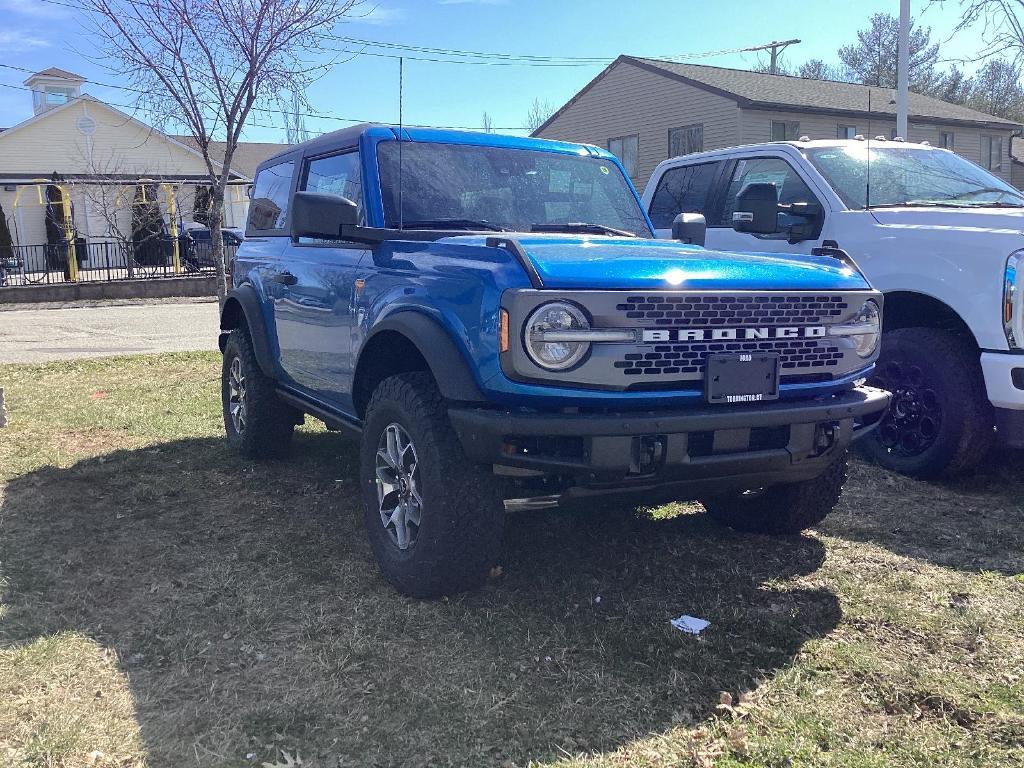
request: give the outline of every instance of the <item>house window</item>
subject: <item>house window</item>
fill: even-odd
[[[72,93],[71,89],[61,88],[49,88],[45,93],[45,100],[47,105],[60,105],[69,101],[71,97]]]
[[[983,135],[981,138],[981,156],[982,166],[991,171],[1000,171],[1003,169],[1002,158],[1002,137]]]
[[[856,127],[855,125],[849,125],[839,124],[837,127],[837,139],[854,139],[857,134]]]
[[[294,163],[290,161],[263,169],[256,176],[250,210],[249,228],[256,230],[284,230],[287,213]]]
[[[950,150],[954,150],[954,133],[951,131],[941,131],[939,134],[939,146]]]
[[[622,163],[628,176],[632,178],[636,178],[638,157],[638,134],[633,134],[628,136],[613,138],[609,139],[607,146],[609,151],[617,157]]]
[[[674,157],[703,151],[703,124],[699,123],[679,128],[668,129],[668,157]]]
[[[799,139],[799,121],[783,121],[771,120],[771,141],[789,141]]]

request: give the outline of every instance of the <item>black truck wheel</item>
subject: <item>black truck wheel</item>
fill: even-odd
[[[496,481],[488,470],[468,462],[449,422],[443,398],[429,373],[415,372],[388,377],[378,385],[369,402],[362,435],[360,472],[364,504],[364,520],[370,543],[384,577],[401,593],[418,598],[432,598],[476,588],[484,582],[499,553],[504,523],[504,506]]]
[[[964,472],[976,466],[990,450],[994,439],[994,416],[986,391],[977,353],[967,342],[945,331],[929,328],[905,328],[888,332],[883,337],[881,354],[870,384],[891,391],[893,396],[890,408],[876,430],[864,440],[864,449],[868,456],[887,469],[924,479]]]
[[[774,534],[796,534],[821,522],[833,510],[839,499],[847,473],[847,461],[845,451],[819,476],[811,480],[748,491],[704,498],[700,501],[710,516],[718,522],[741,531]]]
[[[300,414],[278,398],[273,380],[264,374],[257,363],[251,340],[245,328],[230,331],[224,350],[222,372],[222,403],[225,428],[229,444],[245,456],[252,458],[274,458],[286,455],[290,449],[294,428]]]

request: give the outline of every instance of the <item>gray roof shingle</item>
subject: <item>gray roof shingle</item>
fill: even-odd
[[[232,170],[252,179],[260,163],[287,148],[287,144],[279,143],[239,141],[232,162]],[[211,144],[211,157],[218,162],[222,162],[226,143],[214,140]],[[172,135],[171,138],[194,149],[198,149],[198,144],[192,136],[184,135]]]
[[[868,92],[871,92],[871,113],[895,115],[895,89],[865,86],[858,84],[761,73],[749,71],[626,56],[619,59],[735,98],[744,106],[769,107],[826,112],[868,112]],[[1018,123],[935,98],[911,92],[908,101],[908,111],[911,118],[1015,127]]]

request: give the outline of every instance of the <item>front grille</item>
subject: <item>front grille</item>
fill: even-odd
[[[627,376],[686,374],[698,374],[703,372],[705,360],[708,354],[722,352],[738,352],[771,351],[780,353],[780,363],[783,370],[810,369],[819,369],[838,366],[843,356],[839,349],[830,341],[795,339],[776,339],[767,341],[684,342],[669,344],[655,345],[652,352],[629,352],[624,355],[612,365]]]
[[[690,327],[695,326],[710,327],[719,326],[819,324],[833,322],[849,310],[849,305],[842,295],[799,296],[785,295],[752,295],[664,295],[630,296],[616,306],[632,324],[638,321],[653,321],[654,326]]]
[[[525,289],[507,293],[503,300],[513,328],[520,328],[539,305],[556,298],[583,307],[593,328],[637,330],[635,342],[592,343],[587,356],[573,369],[557,372],[546,371],[531,361],[522,344],[514,344],[502,360],[503,370],[519,380],[556,382],[561,386],[637,391],[691,391],[701,389],[707,357],[717,353],[750,353],[771,352],[779,354],[781,383],[788,384],[832,381],[863,369],[868,363],[857,354],[853,337],[829,335],[827,327],[854,322],[866,298],[881,299],[876,292],[865,290],[833,291],[725,291],[715,295],[705,290],[607,291],[549,291]]]

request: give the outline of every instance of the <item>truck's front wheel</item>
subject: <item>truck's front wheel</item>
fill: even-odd
[[[889,409],[877,429],[864,440],[864,449],[871,458],[887,469],[922,478],[930,478],[967,471],[977,465],[990,450],[994,437],[994,417],[987,396],[977,354],[965,341],[945,331],[929,328],[905,328],[888,332],[883,337],[881,354],[870,384],[892,392],[893,398]]]
[[[483,468],[468,462],[448,419],[443,399],[429,373],[416,372],[391,376],[378,385],[368,405],[362,436],[361,467],[365,525],[374,554],[385,577],[403,594],[423,598],[437,597],[478,587],[484,582],[497,557],[503,533],[504,506],[493,476]]]
[[[811,480],[737,493],[725,494],[701,499],[701,503],[714,520],[735,529],[749,532],[775,534],[796,534],[821,522],[833,510],[839,499],[846,476],[847,464],[845,452],[836,459],[823,474]]]

